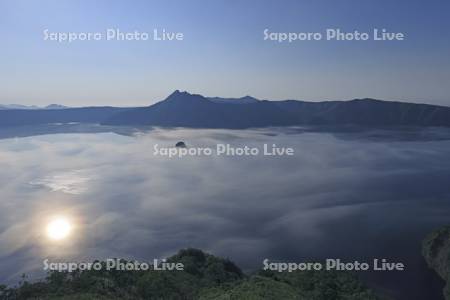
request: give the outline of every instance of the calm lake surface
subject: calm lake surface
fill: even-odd
[[[155,129],[149,130],[58,124],[45,127],[0,129],[0,282],[15,283],[24,272],[32,278],[42,278],[43,259],[78,262],[118,257],[145,261],[168,256],[185,247],[197,247],[216,255],[228,257],[248,271],[261,268],[263,259],[291,262],[301,262],[331,258],[339,258],[346,261],[371,261],[376,257],[406,264],[406,272],[359,273],[371,286],[399,299],[441,299],[442,282],[426,267],[421,255],[421,241],[430,230],[450,223],[450,131],[446,129],[359,130],[354,128],[331,132],[325,128],[312,130],[303,128],[232,130]],[[183,141],[190,147],[216,147],[217,143],[261,148],[266,144],[294,148],[294,156],[206,156],[171,158],[155,155],[153,146],[172,147],[179,141]],[[53,216],[66,216],[74,227],[70,236],[62,241],[50,241],[46,235],[46,225]]]

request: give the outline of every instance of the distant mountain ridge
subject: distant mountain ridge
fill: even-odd
[[[18,109],[39,109],[39,107],[37,106],[30,106],[15,104],[0,104],[0,110]]]
[[[405,125],[416,126],[450,126],[450,107],[366,99],[358,99],[347,101],[310,102],[293,100],[279,101],[260,100],[248,96],[243,98],[234,99],[222,98],[210,98],[177,90],[164,100],[148,107],[134,109],[114,115],[103,123],[110,125],[137,125],[172,126],[202,128],[241,128],[275,126],[310,125],[344,125],[387,126]]]
[[[246,95],[248,96],[246,96],[239,98],[228,98],[212,97],[208,97],[207,99],[213,102],[217,103],[236,104],[244,104],[255,103],[261,100],[259,100],[253,97]]]
[[[0,104],[0,110],[4,110],[21,109],[27,110],[32,109],[64,109],[69,107],[57,104],[51,104],[44,107],[41,107],[33,105],[30,106],[17,104]]]
[[[22,126],[29,125],[53,124],[56,123],[100,123],[106,120],[116,114],[127,110],[129,108],[103,107],[85,107],[83,108],[51,109],[18,109],[0,110],[0,127]]]
[[[56,105],[52,105],[44,109],[16,109],[0,110],[0,126],[14,126],[40,124],[77,122],[119,126],[123,125],[136,126],[144,125],[166,127],[217,128],[243,129],[254,127],[309,125],[325,125],[330,126],[341,125],[384,126],[441,126],[450,127],[450,107],[422,104],[376,100],[372,99],[358,99],[347,101],[310,102],[293,100],[277,101],[259,100],[250,96],[239,98],[232,98],[206,97],[176,90],[164,100],[147,107],[120,108],[116,107],[97,107],[67,108]]]
[[[239,105],[226,103],[233,100],[214,98],[214,102],[205,97],[200,95],[181,92],[177,90],[164,100],[148,107],[133,109],[113,116],[104,122],[104,124],[111,125],[147,125],[169,127],[217,128],[239,128],[292,125],[295,123],[285,111],[268,101],[262,101],[243,103]]]

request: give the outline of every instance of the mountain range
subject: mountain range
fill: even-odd
[[[41,107],[33,105],[30,106],[17,104],[0,104],[0,110],[4,110],[23,109],[27,110],[32,109],[64,109],[69,107],[57,104],[51,104],[44,107]]]
[[[240,129],[254,127],[308,125],[352,125],[375,126],[443,126],[450,127],[450,107],[425,104],[420,104],[369,99],[357,99],[346,101],[334,101],[312,102],[293,100],[277,101],[259,100],[250,96],[239,98],[222,98],[216,97],[210,98],[200,95],[176,90],[164,100],[150,106],[125,108],[113,107],[95,107],[67,108],[55,105],[44,109],[0,109],[0,126],[14,126],[40,124],[77,122],[84,123],[97,123],[105,125],[120,125],[138,126],[142,125],[166,127],[215,128]]]

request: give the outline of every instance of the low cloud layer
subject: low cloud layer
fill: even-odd
[[[12,280],[22,273],[42,269],[43,258],[80,261],[113,257],[125,257],[144,261],[169,255],[184,247],[197,247],[232,259],[247,269],[260,268],[262,259],[298,261],[309,259],[338,258],[357,259],[384,257],[402,260],[416,270],[420,267],[420,239],[432,228],[449,222],[450,140],[402,140],[392,139],[371,141],[360,134],[348,133],[342,136],[325,133],[268,130],[227,131],[223,130],[179,130],[155,130],[132,137],[112,133],[80,134],[59,134],[0,140],[0,181],[2,185],[0,208],[0,276],[3,282]],[[192,147],[214,147],[218,143],[261,147],[265,143],[295,148],[295,155],[291,157],[203,157],[167,158],[153,155],[153,145],[172,146],[181,139]],[[69,215],[76,227],[70,240],[57,244],[48,241],[44,236],[46,220],[55,215]]]

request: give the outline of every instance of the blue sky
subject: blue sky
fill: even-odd
[[[96,105],[148,105],[164,98],[175,89],[185,90],[210,96],[238,97],[248,95],[264,99],[339,100],[366,97],[450,105],[450,2],[446,0],[419,1],[415,0],[368,0],[238,1],[234,0],[148,1],[26,1],[0,0],[0,34],[2,38],[0,53],[0,104],[13,103],[41,105],[57,103],[73,106]],[[386,42],[366,41],[362,42],[312,41],[281,43],[263,40],[265,28],[275,32],[322,32],[328,28],[340,28],[344,31],[371,31],[376,28],[405,33],[407,40]],[[118,28],[122,31],[151,31],[155,28],[184,33],[184,40],[175,42],[145,41],[92,41],[61,43],[43,40],[43,30],[48,29],[52,32],[103,32],[108,28]]]

